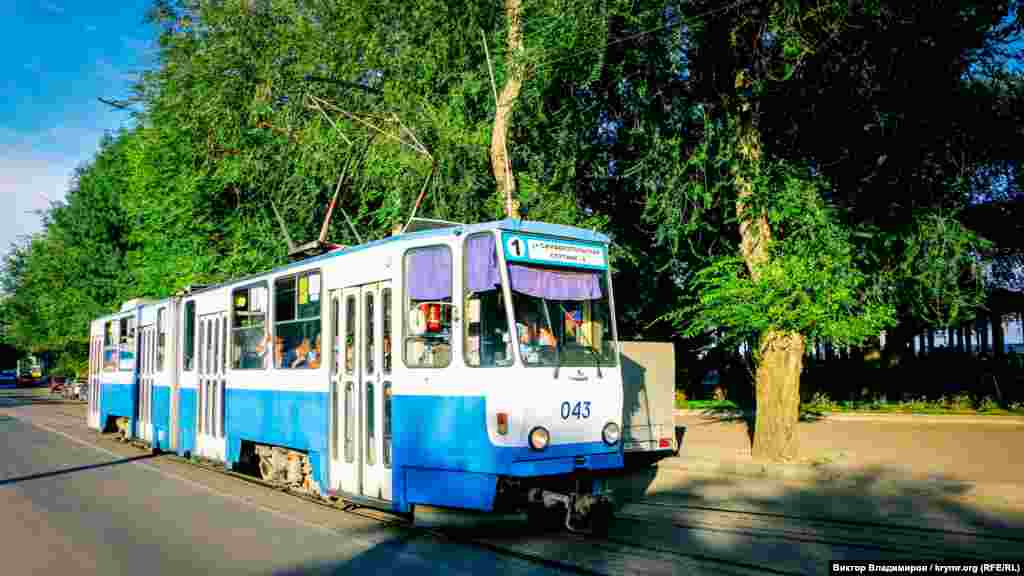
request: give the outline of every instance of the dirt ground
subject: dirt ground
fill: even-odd
[[[1024,443],[1024,423],[941,422],[934,418],[922,423],[908,418],[891,418],[881,417],[871,420],[847,421],[825,419],[799,423],[797,428],[801,459],[805,462],[867,468],[888,468],[901,471],[914,477],[938,477],[976,483],[1003,483],[1024,484],[1024,458],[1020,457]],[[750,460],[750,443],[747,426],[743,421],[724,421],[719,417],[696,413],[676,416],[676,425],[687,427],[679,457]]]

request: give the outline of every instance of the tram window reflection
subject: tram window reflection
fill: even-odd
[[[232,341],[232,368],[237,369],[266,369],[269,365],[271,342],[269,327],[267,323],[267,285],[259,285],[237,289],[232,292],[232,305],[233,309],[231,337]]]
[[[275,354],[275,367],[285,369],[315,369],[320,367],[322,350],[320,308],[320,271],[312,271],[279,278],[275,282],[275,316],[274,320]]]
[[[446,246],[439,245],[412,249],[406,253],[404,265],[405,277],[405,299],[406,333],[404,351],[404,361],[408,367],[442,368],[449,365],[451,357],[451,339],[453,312],[452,283],[452,261],[451,250]]]

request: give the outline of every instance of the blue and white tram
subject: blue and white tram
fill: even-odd
[[[116,315],[95,321],[92,334],[103,336],[95,428],[108,427],[111,418],[128,418],[132,435],[179,452],[208,458],[319,494],[331,493],[399,512],[409,512],[417,505],[485,511],[568,508],[567,524],[579,524],[588,508],[607,502],[599,478],[622,468],[621,428],[623,389],[607,255],[608,237],[578,228],[512,219],[473,225],[457,225],[395,236],[363,245],[339,249],[258,275],[185,293],[167,301],[138,303]],[[135,324],[141,326],[140,366],[128,362],[108,370],[108,352],[135,350]]]

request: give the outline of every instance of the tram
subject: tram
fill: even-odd
[[[164,301],[134,300],[91,324],[88,422],[96,431],[114,431],[158,449],[207,459],[321,496],[331,495],[403,514],[422,506],[489,512],[564,512],[568,529],[587,530],[598,513],[611,513],[605,477],[622,469],[623,386],[608,260],[608,237],[596,232],[573,227],[513,219],[471,225],[443,224],[356,246],[340,247],[269,271],[214,286],[194,287]]]

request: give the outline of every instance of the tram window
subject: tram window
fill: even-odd
[[[185,304],[184,323],[184,347],[183,354],[185,371],[190,371],[194,370],[195,350],[196,312],[195,301],[190,301]]]
[[[467,366],[480,367],[509,366],[512,362],[511,340],[502,288],[495,239],[491,233],[480,233],[466,238],[464,284],[465,288],[464,303],[465,318],[463,324],[465,361]]]
[[[275,315],[274,319],[275,351],[275,367],[287,369],[319,368],[321,364],[321,332],[320,271],[311,271],[275,279]]]
[[[119,369],[122,371],[132,371],[135,367],[135,318],[121,318],[119,324]]]
[[[366,463],[370,465],[375,464],[375,416],[374,387],[373,383],[366,383],[366,429],[367,433],[366,444]]]
[[[392,400],[391,383],[385,381],[383,390],[384,400],[383,410],[384,414],[383,427],[383,463],[385,467],[391,468],[391,441],[392,437],[391,426],[391,410]]]
[[[345,333],[345,372],[350,375],[354,369],[354,340],[356,324],[355,325],[356,303],[354,296],[348,296],[346,300]]]
[[[365,312],[366,328],[364,341],[365,343],[365,368],[367,374],[372,374],[374,370],[374,300],[372,292],[365,295]]]
[[[117,349],[114,334],[114,325],[112,321],[107,321],[104,326],[103,357],[103,372],[111,372],[116,370],[118,362]]]
[[[157,323],[157,333],[156,370],[162,372],[164,368],[164,363],[166,336],[166,327],[165,323],[166,307],[163,307],[158,310]]]
[[[266,369],[272,348],[267,317],[267,285],[262,284],[232,290],[232,326],[231,333],[232,369]]]
[[[338,393],[338,382],[333,379],[330,385],[331,421],[333,427],[331,430],[331,456],[332,460],[339,460],[339,449],[338,445],[339,429],[340,422],[338,418],[339,414],[338,406],[339,402]]]
[[[405,275],[405,328],[404,363],[410,367],[440,368],[449,366],[451,354],[451,327],[453,315],[452,282],[452,260],[450,248],[439,245],[412,249],[406,253],[404,265]]]
[[[333,360],[332,369],[333,373],[338,374],[341,370],[341,349],[340,345],[341,339],[341,327],[339,323],[340,319],[339,301],[336,297],[332,298],[330,307],[331,311],[331,317],[330,321],[331,331],[333,335],[332,356]]]
[[[383,335],[383,364],[382,369],[384,374],[390,374],[392,365],[391,344],[391,329],[392,325],[391,318],[391,288],[382,290],[382,302],[381,302],[383,317],[383,323],[382,327]]]
[[[353,438],[354,440],[355,419],[353,386],[353,382],[345,382],[345,402],[344,415],[345,435],[344,440],[345,462],[350,463],[354,462]]]

